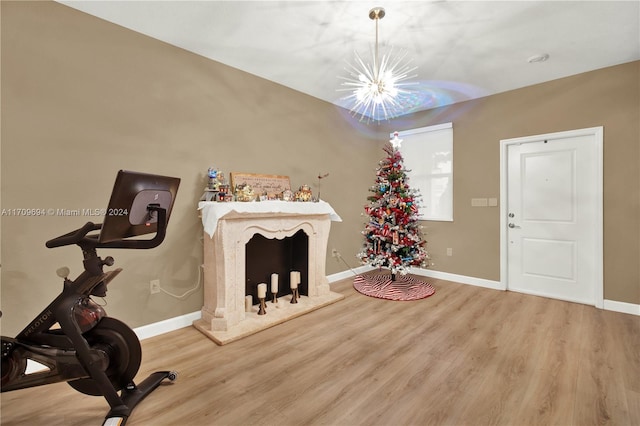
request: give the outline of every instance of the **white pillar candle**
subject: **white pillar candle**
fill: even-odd
[[[251,312],[252,308],[253,300],[251,295],[249,295],[245,297],[245,312]]]
[[[267,286],[265,283],[259,283],[257,287],[257,292],[258,298],[266,298],[266,294]]]
[[[301,273],[300,271],[296,271],[296,281],[298,285],[301,284]]]
[[[296,289],[298,286],[297,275],[296,271],[291,271],[290,274],[290,285],[291,289]]]
[[[278,274],[274,273],[271,276],[271,293],[276,294],[277,294],[278,290]]]

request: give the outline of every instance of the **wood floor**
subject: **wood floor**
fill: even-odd
[[[393,302],[369,298],[353,291],[350,280],[332,284],[332,290],[346,294],[345,300],[220,348],[191,327],[143,341],[143,362],[138,381],[151,371],[173,369],[181,374],[176,382],[163,385],[137,407],[127,425],[571,425],[640,425],[640,318],[581,305],[509,292],[503,292],[432,279],[437,294],[425,300],[410,302]],[[1,425],[99,425],[109,408],[102,398],[82,395],[64,383],[2,394]]]

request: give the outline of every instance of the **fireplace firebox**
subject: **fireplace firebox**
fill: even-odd
[[[246,252],[245,275],[246,279],[245,294],[252,296],[252,305],[258,304],[257,291],[257,285],[261,283],[269,284],[273,273],[278,274],[278,288],[277,297],[280,298],[291,293],[289,278],[292,270],[301,272],[301,283],[298,289],[300,295],[308,296],[308,237],[302,229],[292,236],[281,239],[274,238],[270,239],[260,234],[255,234],[245,246]],[[271,297],[271,290],[269,285],[269,297]]]

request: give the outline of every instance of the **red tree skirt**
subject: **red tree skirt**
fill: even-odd
[[[430,284],[419,280],[411,276],[396,274],[396,280],[392,281],[390,273],[380,273],[382,274],[364,276],[360,275],[356,276],[354,280],[354,288],[359,292],[365,295],[383,299],[401,301],[419,300],[430,296],[435,293],[435,288]]]

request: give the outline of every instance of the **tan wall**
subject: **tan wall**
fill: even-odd
[[[499,148],[500,140],[518,137],[600,126],[604,126],[604,295],[606,299],[638,304],[640,300],[640,112],[640,62],[636,61],[516,90],[452,106],[414,114],[387,126],[388,130],[401,130],[452,121],[454,129],[454,222],[424,222],[435,270],[498,281],[500,277],[499,228],[499,207],[485,208],[471,207],[471,198],[500,197]],[[446,257],[446,247],[453,248],[454,257]]]
[[[373,170],[379,156],[375,136],[365,136],[342,119],[342,112],[333,105],[130,31],[53,2],[2,2],[2,155],[2,208],[41,208],[70,209],[105,208],[118,169],[126,169],[177,176],[182,180],[166,241],[156,250],[106,250],[124,270],[110,285],[106,311],[134,327],[197,311],[202,307],[202,289],[182,301],[165,295],[149,295],[149,281],[157,278],[169,291],[180,295],[194,286],[202,259],[201,225],[195,208],[206,184],[205,174],[208,167],[214,165],[224,170],[289,175],[294,186],[309,184],[315,188],[318,172],[331,173],[322,183],[322,198],[330,202],[345,221],[333,224],[329,245],[338,249],[353,266],[357,266],[353,256],[361,247],[362,207],[371,178],[361,170]],[[100,218],[88,217],[2,217],[2,333],[14,334],[60,291],[61,281],[54,273],[59,266],[69,265],[73,277],[80,272],[80,252],[76,247],[45,249],[44,241]],[[339,272],[346,268],[328,256],[327,274]]]
[[[471,197],[499,197],[499,139],[603,125],[605,130],[605,298],[640,304],[640,205],[639,62],[605,69],[406,117],[380,126],[351,126],[332,105],[51,2],[2,2],[2,19],[2,119],[1,208],[104,208],[117,170],[122,168],[177,176],[183,178],[165,244],[150,251],[107,251],[125,271],[110,285],[107,312],[135,327],[199,310],[203,301],[201,290],[181,301],[164,295],[149,295],[149,281],[157,278],[172,292],[181,294],[195,285],[201,260],[201,226],[195,209],[205,184],[204,173],[211,164],[226,170],[290,175],[294,185],[315,184],[317,172],[331,173],[322,183],[322,194],[345,220],[333,224],[328,248],[337,248],[352,266],[362,242],[362,209],[389,131],[453,121],[455,144],[455,219],[454,223],[425,222],[429,249],[437,270],[499,281],[499,217],[497,208],[470,208]],[[54,271],[61,265],[71,266],[74,277],[79,271],[79,251],[74,248],[45,249],[44,241],[97,218],[85,217],[2,217],[2,334],[13,334],[58,293],[61,284]],[[327,274],[345,270],[345,266],[327,257]],[[445,257],[446,247],[454,248],[454,257]]]

